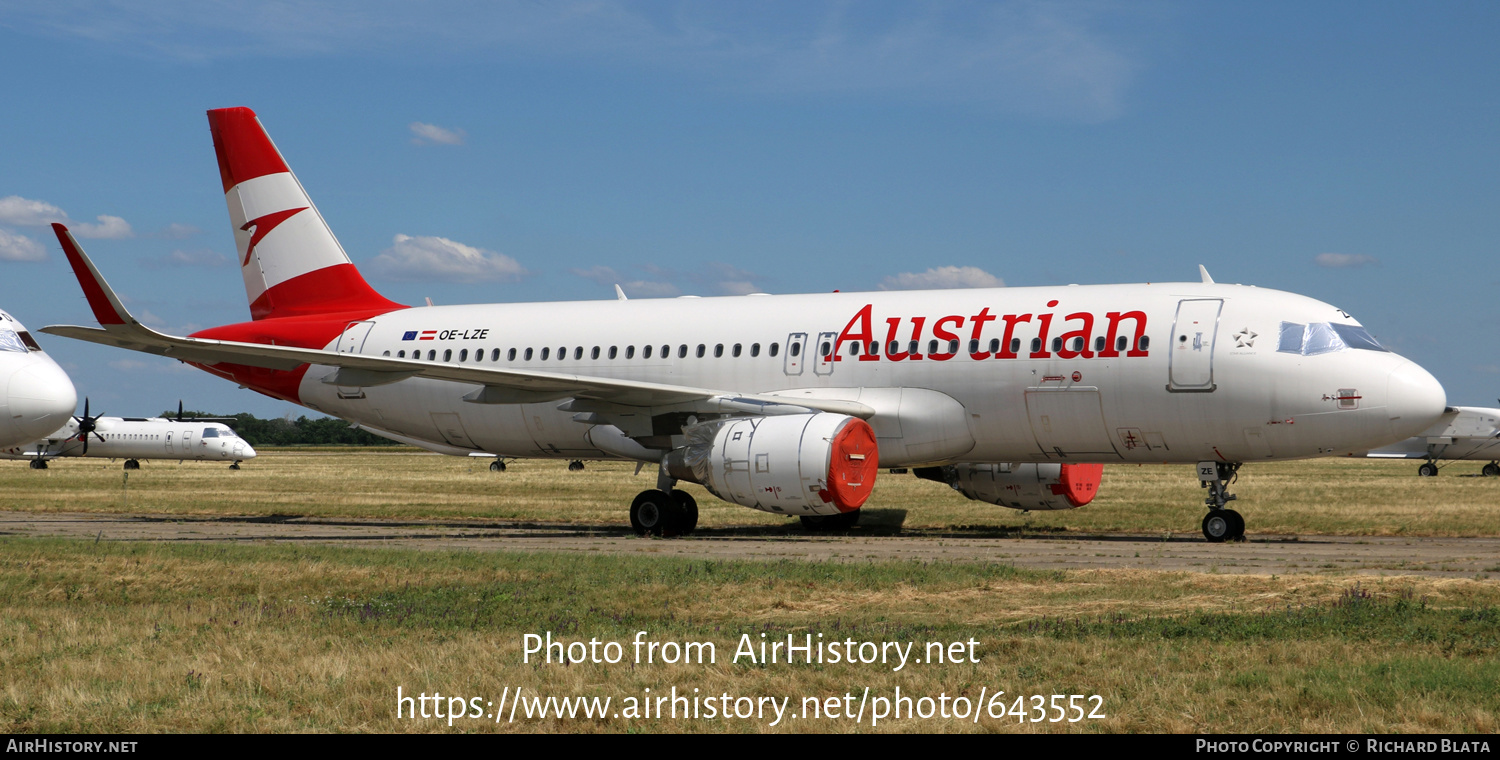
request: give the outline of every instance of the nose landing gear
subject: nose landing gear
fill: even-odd
[[[1245,531],[1245,521],[1239,513],[1226,507],[1227,502],[1238,499],[1236,495],[1228,493],[1227,488],[1237,477],[1237,472],[1242,463],[1204,461],[1197,464],[1201,487],[1209,489],[1209,496],[1204,500],[1210,511],[1202,520],[1202,532],[1208,541],[1214,543],[1243,540]]]

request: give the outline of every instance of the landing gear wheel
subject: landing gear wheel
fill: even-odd
[[[1419,466],[1418,475],[1424,477],[1429,477],[1436,476],[1438,472],[1438,469],[1435,464],[1429,462]]]
[[[677,535],[689,535],[695,530],[698,520],[698,507],[694,498],[687,492],[680,490],[673,490],[670,495],[676,503],[680,523]]]
[[[229,469],[234,470],[240,470],[240,462],[233,462],[229,467]]]
[[[506,464],[501,460],[497,460],[489,463],[489,470],[493,472],[502,472],[506,471]]]
[[[1202,521],[1202,532],[1209,543],[1220,543],[1231,539],[1236,535],[1234,530],[1236,523],[1234,518],[1239,516],[1231,510],[1220,509],[1209,512]],[[1241,518],[1240,524],[1244,523]]]
[[[123,470],[140,470],[140,465],[138,460],[128,459],[123,464]]]
[[[640,493],[633,501],[630,511],[631,526],[639,536],[652,535],[658,536],[669,535],[677,535],[681,529],[680,510],[675,500],[663,491],[652,489]]]
[[[1500,465],[1495,462],[1490,463],[1485,465],[1482,470],[1482,475],[1486,477],[1493,477],[1500,476]]]
[[[44,470],[48,468],[46,460],[36,459],[30,461],[30,469]]]
[[[580,471],[584,470],[584,463],[580,460],[574,460],[569,463],[568,468],[569,471]]]
[[[805,530],[820,532],[833,532],[849,530],[858,523],[860,516],[860,509],[833,515],[821,515],[801,516],[800,521]]]
[[[1227,540],[1236,541],[1244,540],[1245,528],[1245,522],[1243,517],[1237,512],[1233,510],[1224,509],[1221,514],[1230,521],[1230,534]]]

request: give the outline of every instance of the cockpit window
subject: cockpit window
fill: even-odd
[[[1332,323],[1313,323],[1305,325],[1299,323],[1281,322],[1278,351],[1309,356],[1335,352],[1351,348],[1387,352],[1364,328],[1358,326]]]
[[[27,348],[15,331],[0,327],[0,351],[5,351],[26,352]]]
[[[1330,325],[1348,347],[1355,349],[1370,350],[1384,352],[1389,352],[1381,344],[1362,327],[1353,325],[1335,324]]]

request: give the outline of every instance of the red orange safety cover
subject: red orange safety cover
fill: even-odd
[[[852,417],[839,431],[832,440],[826,497],[842,512],[852,511],[862,506],[871,494],[879,467],[876,437],[869,423]]]
[[[1102,477],[1103,464],[1062,464],[1060,470],[1059,483],[1052,485],[1051,490],[1056,495],[1063,495],[1073,507],[1081,507],[1089,503],[1097,494]]]

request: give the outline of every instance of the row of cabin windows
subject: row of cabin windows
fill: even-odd
[[[850,356],[858,356],[863,349],[870,355],[878,355],[881,347],[879,342],[869,341],[867,347],[861,342],[850,343],[848,351]],[[1125,352],[1131,342],[1126,336],[1116,336],[1115,351]],[[1077,336],[1068,341],[1070,350],[1081,351],[1084,347],[1084,338]],[[1107,345],[1105,336],[1097,336],[1094,340],[1094,352],[1103,352]],[[892,341],[885,347],[888,354],[902,353],[902,342]],[[988,354],[1000,353],[1001,339],[991,339],[988,343]],[[1063,350],[1064,344],[1062,337],[1054,337],[1051,341],[1051,352],[1057,352]],[[946,346],[946,354],[957,354],[960,343],[956,340],[948,340]],[[1012,338],[1009,345],[1009,353],[1016,354],[1020,352],[1021,342],[1020,338]],[[1042,338],[1033,338],[1030,343],[1030,352],[1035,353],[1042,351]],[[927,354],[938,354],[940,343],[936,340],[929,340],[927,344]],[[981,341],[971,339],[968,343],[968,353],[980,353]],[[1136,348],[1145,351],[1149,346],[1149,337],[1141,335]],[[905,353],[918,353],[920,341],[909,341]],[[825,341],[822,346],[823,355],[827,357],[830,347]]]
[[[862,350],[877,356],[881,347],[878,341],[849,343],[849,356],[858,356]],[[531,361],[538,356],[532,347],[523,349],[511,348],[505,353],[505,361],[517,361],[518,354],[523,361]],[[569,347],[559,347],[554,354],[550,346],[539,349],[539,360],[568,360]],[[619,347],[611,346],[604,350],[596,346],[588,350],[589,358],[597,361],[603,354],[612,361],[620,356]],[[1131,341],[1125,336],[1117,336],[1114,350],[1124,353]],[[1070,351],[1082,351],[1085,340],[1080,336],[1069,340]],[[819,347],[821,357],[830,357],[833,350],[831,341],[823,341]],[[640,349],[641,359],[652,359],[656,347],[647,344]],[[901,353],[902,342],[892,340],[886,348],[888,354]],[[695,357],[702,358],[708,354],[707,344],[698,344],[692,352]],[[1106,337],[1099,336],[1094,339],[1094,352],[1105,351]],[[743,344],[738,343],[729,348],[730,355],[737,358],[745,353]],[[1000,339],[991,339],[988,344],[988,353],[995,354],[1000,352]],[[1064,346],[1062,337],[1054,337],[1051,342],[1051,352],[1061,351]],[[1033,338],[1030,343],[1031,353],[1041,352],[1043,344],[1041,338]],[[715,358],[723,357],[726,350],[725,344],[716,344],[711,351]],[[680,344],[676,351],[677,358],[688,358],[689,344]],[[572,347],[572,360],[583,360],[585,347]],[[939,340],[929,340],[927,346],[927,354],[938,354]],[[1020,338],[1011,338],[1009,353],[1019,353],[1021,346]],[[658,355],[664,359],[672,357],[672,346],[663,344]],[[1136,349],[1143,351],[1149,348],[1149,336],[1140,336]],[[946,347],[949,354],[957,354],[959,346],[959,340],[949,340]],[[748,351],[749,357],[759,357],[762,344],[752,343]],[[473,351],[472,358],[475,363],[485,362],[485,349]],[[470,349],[460,349],[457,360],[461,363],[470,361]],[[490,349],[490,362],[501,362],[501,348]],[[636,358],[636,347],[632,345],[624,348],[624,359]],[[800,355],[801,343],[791,343],[787,351],[794,357]],[[451,348],[442,351],[442,362],[453,362],[454,353]],[[968,344],[969,353],[979,353],[980,341],[971,339]],[[920,341],[909,341],[906,353],[918,353]],[[775,358],[779,352],[779,343],[770,343],[767,355]],[[437,349],[429,349],[426,354],[427,361],[437,361]],[[421,360],[423,356],[421,350],[412,350],[411,358]],[[407,358],[407,351],[399,350],[396,358]],[[387,350],[383,355],[391,356]]]
[[[510,348],[504,355],[506,361],[516,361],[518,356],[524,361],[531,361],[535,358],[544,361],[554,358],[560,361],[569,359],[569,347],[558,347],[554,353],[551,347],[542,347],[539,352],[529,347],[524,349]],[[640,347],[640,358],[651,359],[655,354],[664,359],[672,357],[672,346],[662,344],[658,353],[655,345],[648,345]],[[590,360],[597,360],[604,356],[611,360],[619,358],[621,352],[618,346],[611,346],[606,349],[596,346],[588,350]],[[735,344],[727,350],[733,358],[745,355],[746,350],[743,344]],[[763,347],[758,343],[752,343],[748,349],[748,356],[759,357]],[[572,347],[572,360],[583,360],[585,350],[583,346]],[[637,355],[637,347],[632,345],[624,348],[623,354],[625,359],[634,359]],[[725,344],[716,344],[711,351],[715,358],[723,357],[726,351]],[[701,358],[708,354],[707,344],[698,344],[693,351],[695,356]],[[687,358],[690,348],[686,343],[677,346],[677,358]],[[498,347],[490,350],[490,362],[501,362],[502,351]],[[470,350],[460,349],[456,360],[461,363],[470,361]],[[473,351],[472,358],[476,363],[485,361],[485,349]],[[771,357],[778,356],[780,348],[778,343],[771,343],[766,352]],[[454,350],[444,349],[441,361],[450,362],[454,361]],[[437,361],[438,353],[434,348],[426,352],[427,361]],[[791,356],[800,355],[801,344],[792,344],[789,349]],[[423,356],[421,350],[413,350],[410,358],[421,360]],[[407,358],[407,351],[401,350],[396,353],[397,358]],[[383,355],[391,356],[387,350]]]

